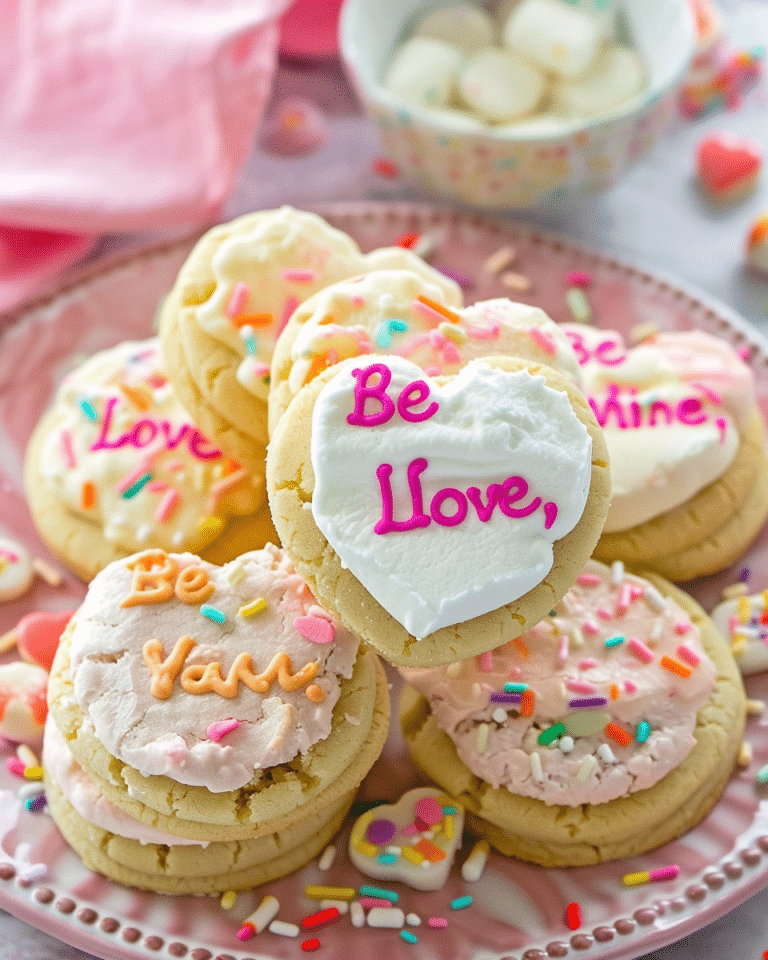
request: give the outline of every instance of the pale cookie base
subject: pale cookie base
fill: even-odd
[[[90,581],[111,562],[127,557],[138,549],[125,549],[104,537],[100,524],[70,510],[47,484],[39,469],[44,442],[55,421],[50,411],[39,422],[27,446],[24,477],[27,502],[39,534],[50,550],[70,569],[85,581]],[[273,525],[268,505],[264,504],[255,514],[231,517],[215,540],[190,551],[198,553],[202,559],[220,565],[230,561],[245,552],[262,548],[268,541],[279,545],[279,538]],[[149,537],[141,548],[151,548],[155,545]]]
[[[643,573],[659,590],[684,608],[701,630],[702,645],[717,668],[717,680],[709,699],[699,712],[694,733],[697,743],[683,763],[652,787],[606,803],[580,806],[548,805],[539,800],[514,794],[505,788],[494,788],[475,776],[458,757],[452,739],[438,727],[426,700],[412,688],[405,687],[400,704],[400,721],[406,743],[417,766],[465,806],[469,829],[484,837],[504,854],[545,866],[584,866],[637,855],[659,847],[699,823],[719,798],[732,771],[743,737],[746,702],[741,676],[727,644],[710,619],[692,599],[655,575]]]
[[[108,799],[141,822],[165,832],[192,839],[227,841],[257,837],[286,828],[312,811],[327,808],[356,788],[380,754],[388,731],[390,704],[386,675],[378,658],[370,651],[362,650],[350,679],[342,681],[340,698],[334,709],[331,733],[304,755],[284,764],[256,771],[252,780],[239,790],[214,793],[204,787],[188,786],[164,776],[144,776],[109,753],[95,736],[76,703],[69,675],[69,639],[73,625],[72,620],[63,634],[50,675],[48,693],[50,711],[75,758]]]
[[[339,829],[354,798],[354,790],[320,812],[308,812],[306,817],[276,832],[256,839],[210,843],[206,847],[145,844],[113,834],[89,823],[78,814],[54,783],[46,776],[46,795],[49,810],[64,838],[90,869],[124,885],[169,894],[217,894],[229,890],[247,890],[291,873],[303,866],[319,854]]]
[[[203,434],[254,475],[263,476],[265,467],[268,410],[266,401],[255,396],[242,386],[236,376],[241,358],[234,350],[202,329],[192,315],[192,309],[183,307],[180,288],[175,287],[166,298],[159,315],[159,335],[167,374],[178,399]]]
[[[768,460],[766,456],[763,421],[756,410],[746,429],[734,461],[724,475],[680,506],[630,530],[606,534],[601,537],[594,553],[595,559],[608,563],[617,560],[651,569],[674,581],[683,581],[711,574],[724,569],[740,557],[759,533],[768,516]]]
[[[510,371],[525,369],[545,377],[549,386],[567,393],[572,406],[592,437],[592,476],[588,500],[583,515],[572,532],[554,544],[553,566],[545,579],[518,600],[483,615],[443,629],[417,640],[374,599],[350,571],[342,568],[340,558],[320,532],[307,505],[311,503],[314,486],[314,475],[310,458],[312,410],[318,394],[341,367],[329,368],[299,392],[278,424],[270,446],[267,468],[267,487],[273,519],[283,545],[297,569],[326,609],[391,663],[411,667],[436,665],[462,659],[494,648],[530,629],[559,601],[578,575],[597,541],[607,511],[610,486],[607,452],[602,434],[583,395],[568,380],[550,368],[511,358],[488,357],[489,364]]]

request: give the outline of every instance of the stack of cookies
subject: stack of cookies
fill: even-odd
[[[748,369],[733,352],[701,334],[668,335],[632,353],[612,332],[556,325],[539,309],[500,298],[464,306],[458,285],[404,249],[390,248],[363,255],[351,240],[314,215],[285,208],[245,217],[209,231],[191,254],[161,310],[159,340],[124,345],[90,360],[66,380],[30,444],[26,473],[32,511],[50,547],[92,584],[85,602],[67,630],[52,672],[46,751],[51,809],[66,838],[92,868],[126,884],[169,892],[210,892],[254,886],[306,863],[337,830],[386,736],[390,697],[377,653],[400,671],[405,684],[400,710],[402,733],[418,768],[465,807],[468,827],[507,854],[545,865],[589,864],[651,850],[697,823],[717,799],[733,767],[742,736],[746,700],[729,645],[693,600],[654,573],[630,574],[624,562],[679,580],[722,568],[756,535],[768,512],[768,494],[749,472],[765,475],[763,433]]]

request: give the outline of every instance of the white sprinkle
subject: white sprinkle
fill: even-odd
[[[580,782],[585,782],[598,765],[598,762],[595,756],[591,754],[587,754],[583,758],[576,776]]]
[[[421,234],[417,240],[410,248],[411,252],[423,259],[428,259],[441,243],[444,239],[438,231],[430,233]]]
[[[26,883],[32,883],[46,880],[49,876],[49,869],[45,864],[39,863],[19,870],[18,875],[19,879]]]
[[[360,717],[355,717],[345,712],[345,718],[347,722],[354,726],[359,726],[361,722]]]
[[[722,594],[723,599],[733,599],[742,596],[747,595],[749,591],[747,584],[741,582],[737,582],[723,589]]]
[[[17,790],[17,795],[21,801],[41,795],[45,792],[45,787],[41,780],[37,782],[30,782],[23,785]]]
[[[320,901],[320,910],[334,907],[338,909],[339,914],[347,914],[349,909],[349,904],[347,901],[343,901],[331,899],[324,899]]]
[[[325,848],[318,862],[318,869],[322,871],[328,871],[335,861],[337,851],[335,845],[331,844]]]
[[[135,535],[137,541],[141,543],[147,540],[150,535],[152,531],[150,524],[143,524],[137,528]]]
[[[538,752],[534,751],[529,756],[531,772],[532,778],[538,782],[543,782],[543,773],[540,756],[539,756]]]
[[[395,907],[374,907],[369,910],[366,918],[368,926],[376,928],[403,928],[405,921],[405,916],[402,909]]]
[[[410,926],[420,926],[422,922],[420,917],[414,913],[410,913],[406,915],[406,923]]]
[[[648,637],[649,641],[658,641],[661,636],[663,628],[663,621],[659,617],[654,623]]]
[[[462,878],[467,882],[475,882],[480,879],[484,870],[488,857],[490,848],[488,842],[484,840],[480,840],[474,846],[467,859],[462,866],[461,870]]]
[[[507,712],[503,708],[499,707],[494,710],[492,714],[492,718],[495,722],[499,724],[503,724],[507,719]]]
[[[306,501],[301,504],[303,510],[311,511],[312,509],[312,504],[310,501]]]
[[[268,927],[269,932],[282,936],[289,937],[297,937],[300,931],[298,926],[294,924],[279,920],[273,920]]]
[[[571,640],[575,648],[579,648],[583,646],[584,642],[584,638],[581,629],[577,626],[571,626]]]
[[[612,562],[611,569],[611,585],[616,586],[622,584],[624,578],[625,570],[623,562],[619,560]]]
[[[511,265],[514,261],[516,257],[516,251],[510,246],[503,246],[488,257],[483,265],[483,270],[488,273],[499,273]]]
[[[256,910],[243,922],[252,924],[256,933],[261,933],[276,917],[280,908],[280,903],[274,896],[267,894],[261,901]]]
[[[401,847],[394,845],[389,845],[385,848],[385,852],[397,856],[401,855]]]
[[[235,586],[245,577],[246,572],[244,565],[240,562],[240,557],[225,567],[225,576],[228,582],[231,586]]]
[[[359,901],[356,900],[350,903],[350,917],[352,925],[357,928],[362,928],[365,924],[365,911]]]
[[[481,754],[485,752],[488,744],[489,726],[487,723],[480,723],[477,728],[476,741],[476,751]]]
[[[559,739],[559,748],[563,753],[567,753],[571,752],[574,746],[574,741],[572,737],[568,736],[564,736]]]
[[[460,660],[450,664],[446,668],[446,673],[450,678],[455,679],[459,677],[463,671],[463,664]]]
[[[598,747],[597,752],[598,756],[607,764],[613,764],[617,762],[616,758],[609,744],[603,743]]]
[[[172,543],[177,547],[181,546],[185,538],[185,534],[183,530],[178,530],[173,533],[172,538]]]
[[[667,601],[657,589],[651,585],[646,585],[643,592],[643,597],[649,604],[651,606],[659,612],[665,611],[667,606]]]

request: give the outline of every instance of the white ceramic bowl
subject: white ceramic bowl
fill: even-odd
[[[340,49],[345,68],[366,109],[378,127],[385,154],[402,176],[453,200],[490,209],[518,209],[608,187],[657,140],[677,112],[678,92],[695,50],[695,27],[688,0],[623,0],[622,18],[632,42],[647,66],[650,80],[646,93],[603,116],[568,125],[551,132],[535,130],[504,132],[438,117],[391,94],[380,81],[395,48],[409,35],[415,21],[428,11],[447,2],[426,3],[422,0],[345,0],[340,19]]]

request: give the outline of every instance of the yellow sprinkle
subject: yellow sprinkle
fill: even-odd
[[[1,575],[4,570],[7,565],[8,567],[9,562],[5,557],[0,556],[0,573]]]
[[[650,882],[650,876],[648,872],[637,872],[635,873],[630,873],[623,876],[623,882],[625,886],[638,886]]]
[[[264,598],[258,598],[240,607],[237,613],[241,616],[247,618],[264,611],[268,605]]]
[[[29,780],[35,781],[39,781],[43,779],[43,769],[39,766],[32,766],[24,768],[24,777]]]
[[[348,888],[317,885],[313,885],[305,888],[304,893],[310,899],[314,899],[318,900],[329,899],[339,900],[347,902],[353,900],[357,895],[357,888]]]
[[[762,592],[763,605],[764,609],[768,606],[768,589],[764,589]]]
[[[510,246],[503,246],[487,258],[483,266],[483,270],[488,273],[499,273],[511,265],[514,261],[516,257],[516,250]]]
[[[220,906],[225,910],[231,909],[237,901],[238,895],[236,891],[225,891],[220,898]]]
[[[748,623],[751,618],[751,604],[749,596],[740,596],[737,602],[737,610],[739,619],[741,623]]]
[[[446,815],[444,818],[443,824],[446,840],[451,841],[454,835],[454,821],[452,815]]]
[[[633,326],[629,333],[630,341],[632,345],[636,345],[653,337],[659,333],[659,326],[655,323],[650,321]]]
[[[40,760],[35,754],[27,745],[22,743],[17,746],[16,755],[26,768],[40,768]]]
[[[198,521],[197,528],[200,533],[204,536],[209,536],[214,537],[220,533],[224,526],[224,519],[214,516],[208,516],[202,518]]]
[[[416,865],[420,865],[424,860],[425,858],[423,854],[409,846],[404,846],[401,850],[401,856],[405,859]]]
[[[732,653],[735,655],[742,653],[746,647],[747,643],[747,638],[741,634],[734,634],[732,638]]]
[[[375,857],[378,852],[378,848],[373,844],[363,839],[361,839],[355,842],[355,848],[364,855],[370,857]]]
[[[737,762],[738,766],[746,768],[751,764],[753,756],[753,752],[751,744],[747,741],[743,741],[740,746],[737,758]]]
[[[722,590],[722,598],[725,600],[734,599],[740,596],[742,596],[748,593],[748,588],[746,584],[742,583],[736,583],[730,585]]]
[[[468,334],[462,328],[448,322],[441,322],[438,327],[439,332],[448,339],[458,345],[463,345],[468,339]]]
[[[58,570],[46,562],[39,558],[32,559],[32,566],[36,574],[48,585],[54,587],[58,587],[62,585],[63,581],[63,576]]]
[[[758,716],[764,711],[765,707],[764,701],[757,699],[747,699],[746,704],[746,711],[749,716]]]

